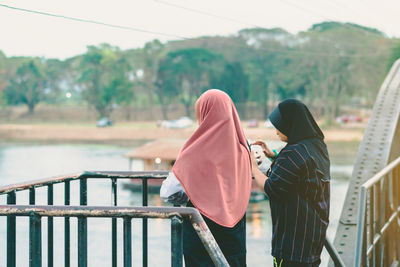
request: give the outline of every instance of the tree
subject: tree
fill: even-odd
[[[160,60],[158,66],[157,79],[155,83],[156,87],[156,91],[161,107],[164,121],[168,119],[168,107],[172,101],[179,93],[178,87],[179,85],[176,77],[170,76],[170,72],[168,58]]]
[[[3,52],[1,50],[0,53],[0,104],[2,104],[3,96],[3,90],[5,89],[6,85],[6,76],[5,78],[6,71],[5,67],[6,63],[6,58]]]
[[[44,62],[44,70],[46,77],[46,81],[45,85],[44,92],[46,96],[45,101],[52,104],[60,103],[64,95],[63,92],[63,86],[66,82],[66,78],[67,66],[66,62],[61,61],[57,59],[49,59]]]
[[[387,70],[391,70],[390,69],[396,60],[400,59],[400,44],[392,48],[390,57],[388,61],[388,63]]]
[[[247,73],[249,76],[249,84],[252,91],[252,99],[256,101],[262,108],[264,118],[268,117],[269,113],[268,106],[268,102],[272,94],[272,88],[274,88],[276,78],[275,78],[280,70],[280,61],[278,58],[278,54],[270,52],[261,53],[255,50],[246,66]]]
[[[160,58],[164,50],[164,45],[157,39],[152,41],[145,44],[142,55],[143,55],[143,83],[145,87],[148,96],[151,115],[153,117],[154,93],[157,76],[156,77],[157,72],[158,64]]]
[[[206,49],[200,48],[189,48],[170,52],[166,56],[159,64],[158,79],[157,85],[166,87],[157,89],[160,94],[164,94],[169,90],[177,90],[179,93],[179,99],[185,107],[187,116],[190,116],[193,104],[195,100],[205,88],[210,87],[211,76],[217,73],[221,73],[223,69],[222,65],[224,61],[222,56],[214,53]],[[165,96],[159,96],[165,98]]]
[[[133,96],[132,83],[129,78],[128,72],[130,67],[125,58],[120,56],[119,50],[106,44],[104,44],[98,47],[89,46],[86,54],[84,54],[81,60],[80,67],[82,73],[79,79],[79,83],[81,84],[83,97],[87,102],[95,107],[100,117],[108,117],[116,105],[129,102]]]
[[[247,102],[249,94],[249,82],[248,75],[244,71],[241,63],[237,62],[230,63],[226,61],[224,69],[221,75],[217,72],[213,75],[212,87],[220,89],[226,92],[230,96],[237,107],[239,113],[242,118],[246,118],[246,114],[245,103]]]
[[[43,63],[36,59],[30,59],[22,64],[17,70],[13,78],[9,82],[8,86],[4,89],[4,96],[8,104],[14,105],[23,104],[27,105],[28,107],[29,114],[33,114],[36,106],[44,98],[45,76],[43,69]]]

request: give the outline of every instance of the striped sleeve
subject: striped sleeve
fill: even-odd
[[[305,161],[300,154],[298,149],[294,148],[293,149],[281,152],[271,168],[270,174],[266,181],[264,186],[264,190],[267,195],[270,199],[282,200],[290,193],[295,190],[299,183],[299,180],[305,165]]]

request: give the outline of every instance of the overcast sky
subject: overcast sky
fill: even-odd
[[[163,41],[191,37],[235,34],[240,29],[259,26],[267,28],[280,27],[292,33],[307,30],[312,24],[327,20],[333,20],[343,22],[351,22],[379,29],[391,37],[400,37],[400,0],[213,0],[114,0],[110,1],[98,0],[70,0],[66,1],[52,0],[22,0],[6,1],[0,0],[0,5],[4,5],[95,21],[167,34],[172,36],[166,36],[113,28],[23,12],[0,6],[0,49],[8,56],[37,56],[54,57],[62,59],[86,52],[86,45],[96,45],[106,42],[124,49],[142,47],[145,42],[157,38]],[[198,13],[186,10],[182,8],[195,9]],[[214,14],[215,17],[203,14],[201,12]],[[184,7],[179,8],[170,4]]]

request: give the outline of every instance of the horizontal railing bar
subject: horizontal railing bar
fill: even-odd
[[[365,182],[362,186],[363,187],[367,189],[371,187],[380,180],[387,174],[391,171],[398,165],[400,165],[400,157],[397,158],[397,159],[393,161],[384,168],[379,172],[371,178]]]
[[[0,194],[4,194],[13,191],[20,191],[29,189],[33,187],[38,187],[47,186],[53,184],[62,183],[68,181],[80,179],[81,174],[78,174],[74,175],[69,175],[53,177],[50,178],[37,180],[29,181],[22,183],[13,184],[0,187]]]
[[[400,207],[399,207],[396,212],[393,213],[388,220],[381,229],[379,233],[376,233],[374,237],[373,242],[369,247],[367,250],[367,255],[369,255],[372,251],[372,250],[376,245],[379,241],[383,235],[392,223],[393,223],[400,213]]]
[[[43,217],[118,217],[147,218],[169,218],[174,216],[178,216],[188,218],[194,223],[204,222],[197,209],[192,208],[174,207],[135,207],[129,206],[125,207],[119,206],[50,206],[28,205],[0,205],[0,216],[6,216],[10,215],[19,216],[30,216],[34,214]]]
[[[0,205],[0,216],[7,216],[11,215],[18,216],[37,216],[44,217],[48,216],[57,217],[110,217],[133,218],[157,218],[172,219],[174,216],[186,218],[190,220],[194,229],[198,235],[215,266],[222,267],[229,266],[223,254],[211,233],[207,225],[200,214],[197,209],[193,208],[169,207],[124,207],[102,206],[41,206],[19,205]]]
[[[88,174],[94,174],[97,176],[94,178],[125,178],[129,179],[134,178],[157,179],[162,179],[167,177],[169,172],[167,171],[98,171],[94,172],[85,172]],[[91,176],[87,178],[91,178],[93,176]],[[101,175],[102,177],[99,176]]]
[[[120,171],[122,172],[114,171],[87,171],[85,172],[67,175],[58,176],[44,179],[29,181],[22,183],[13,184],[0,187],[0,194],[6,194],[13,191],[20,191],[27,190],[32,188],[41,187],[73,180],[79,180],[84,178],[93,179],[164,179],[168,176],[168,172],[164,171],[154,171],[150,172],[138,171]]]

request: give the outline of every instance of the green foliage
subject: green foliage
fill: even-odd
[[[132,49],[124,51],[106,44],[88,47],[87,53],[63,61],[52,59],[35,59],[20,57],[8,58],[0,52],[0,94],[7,104],[25,104],[33,108],[40,101],[61,104],[72,103],[65,96],[66,92],[71,92],[76,103],[87,102],[96,109],[100,116],[109,116],[115,107],[122,106],[129,114],[132,107],[149,108],[151,113],[154,106],[160,105],[165,119],[168,114],[168,107],[172,104],[184,104],[187,116],[192,114],[194,101],[205,89],[216,88],[226,91],[241,108],[252,101],[264,118],[268,116],[270,106],[285,98],[298,98],[304,101],[326,119],[331,120],[339,114],[342,105],[350,105],[352,99],[358,99],[368,106],[373,104],[380,85],[388,69],[400,55],[399,39],[389,38],[377,30],[350,23],[324,22],[313,25],[309,30],[294,35],[280,28],[267,29],[257,28],[240,30],[237,35],[196,38],[162,43],[157,39],[145,44],[143,48]],[[245,109],[238,108],[240,114],[245,118]]]
[[[392,67],[392,66],[396,60],[400,59],[400,44],[398,44],[398,45],[392,48],[390,57],[388,61],[387,71],[388,70]]]
[[[118,49],[105,44],[98,47],[92,46],[88,46],[88,52],[82,56],[79,68],[82,73],[78,81],[82,87],[82,93],[83,97],[87,102],[95,107],[100,117],[109,116],[116,105],[126,103],[131,101],[133,97],[132,83],[129,78],[129,65],[124,57],[121,57]]]
[[[14,76],[9,82],[8,86],[4,90],[4,96],[8,104],[12,105],[16,105],[23,104],[27,105],[30,114],[34,113],[35,106],[44,99],[45,75],[43,69],[44,67],[42,62],[38,60],[34,59],[30,59],[22,64],[17,70]]]
[[[5,74],[6,70],[5,69],[6,61],[6,57],[2,51],[0,51],[0,105],[2,105],[4,101],[3,95],[3,91],[6,85]]]
[[[226,63],[222,74],[216,77],[213,77],[212,86],[210,87],[217,88],[223,90],[230,95],[233,101],[239,103],[243,103],[247,102],[249,94],[248,77],[247,73],[246,75],[242,66],[239,62],[234,62],[232,63]]]
[[[47,103],[51,104],[58,103],[62,102],[64,96],[62,88],[62,84],[65,80],[65,74],[64,72],[66,68],[66,63],[57,59],[49,59],[44,62],[44,70],[46,78],[45,89],[46,98],[44,99]]]
[[[380,31],[374,28],[367,27],[356,24],[350,23],[342,23],[338,22],[328,21],[329,22],[324,22],[312,25],[312,26],[310,30],[319,32],[323,32],[333,30],[349,29],[350,28],[354,29],[355,31],[359,31],[366,32],[382,36],[384,36],[384,34]]]
[[[221,72],[224,61],[222,56],[202,48],[193,48],[187,49],[173,51],[167,54],[166,58],[161,61],[159,65],[157,85],[161,104],[165,105],[172,96],[179,95],[179,99],[184,105],[186,109],[186,115],[190,117],[192,106],[195,100],[204,90],[209,88],[212,76],[219,72]],[[165,112],[163,117],[166,117]]]

